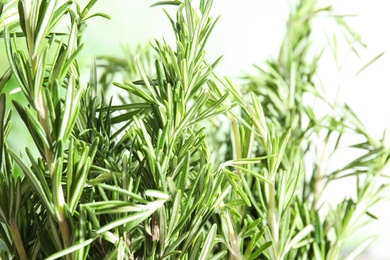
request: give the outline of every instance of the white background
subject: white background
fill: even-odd
[[[334,98],[337,86],[342,85],[339,101],[348,103],[358,115],[375,138],[380,138],[384,129],[390,127],[390,104],[389,100],[390,94],[390,0],[329,0],[320,2],[324,5],[333,4],[335,11],[339,14],[355,14],[358,16],[347,19],[352,28],[361,35],[368,48],[360,49],[360,59],[342,49],[341,53],[347,57],[343,70],[339,73],[329,54],[323,61],[320,71],[325,88],[330,98]],[[208,49],[210,61],[224,54],[224,58],[218,68],[220,73],[233,77],[238,76],[243,72],[252,70],[252,64],[259,64],[271,55],[275,56],[284,33],[285,23],[288,11],[288,0],[214,0],[213,15],[222,15],[210,39]],[[164,37],[170,42],[173,37],[169,22],[160,8],[148,8],[153,1],[139,0],[135,1],[112,0],[108,1],[99,1],[95,9],[106,13],[113,17],[110,21],[99,18],[89,22],[90,26],[85,37],[87,47],[83,54],[87,57],[104,54],[121,55],[120,43],[127,44],[134,47],[155,38],[160,39]],[[373,211],[381,220],[370,226],[369,232],[378,236],[378,241],[374,243],[367,255],[367,259],[390,259],[390,220],[390,203],[386,202],[376,207]],[[382,52],[386,52],[378,61],[370,66],[362,73],[357,76],[354,75],[363,65]],[[331,22],[324,22],[323,28],[332,30]],[[322,28],[319,32],[319,37],[323,37],[322,32]],[[329,200],[335,200],[330,193]],[[336,188],[346,189],[345,186]]]

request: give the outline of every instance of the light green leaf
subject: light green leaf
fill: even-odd
[[[199,257],[199,259],[205,260],[209,258],[208,257],[214,245],[214,241],[216,234],[217,230],[217,226],[218,225],[214,224],[213,225],[209,231],[209,232],[205,241],[203,245],[203,247]]]
[[[37,25],[35,29],[35,33],[34,52],[32,52],[36,55],[42,40],[50,31],[47,31],[51,22],[51,21],[57,1],[55,0],[52,0],[48,1],[41,1],[40,7],[40,11],[38,17]]]
[[[158,199],[169,200],[170,198],[171,197],[167,194],[163,192],[156,190],[146,190],[145,193],[146,197],[147,196],[153,197]]]
[[[345,257],[345,260],[352,260],[357,259],[359,255],[367,249],[375,240],[375,238],[370,238],[361,243]]]
[[[54,260],[72,253],[83,248],[84,248],[94,242],[98,237],[94,237],[96,238],[91,238],[84,241],[82,243],[71,246],[52,255],[45,259],[48,260]]]
[[[367,63],[360,69],[358,71],[355,75],[356,76],[358,75],[368,67],[374,63],[380,58],[383,56],[384,52],[380,53],[380,54],[376,56],[371,60]]]
[[[145,220],[145,219],[151,215],[163,205],[165,201],[159,200],[161,201],[157,201],[151,202],[149,203],[144,206],[144,211],[138,212],[125,217],[120,218],[105,225],[96,231],[97,234],[101,234],[117,227],[124,226],[124,231],[128,232]]]
[[[294,247],[304,239],[310,232],[314,231],[314,226],[310,225],[308,225],[297,233],[287,244],[284,250],[283,256],[284,255],[285,255]]]
[[[174,0],[172,1],[160,1],[153,4],[150,6],[153,7],[163,5],[173,5],[177,6],[181,4],[182,4],[182,2],[178,0],[174,1]]]

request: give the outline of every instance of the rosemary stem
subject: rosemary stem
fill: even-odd
[[[313,209],[315,209],[317,205],[319,199],[321,195],[323,190],[322,183],[323,180],[325,175],[325,162],[326,158],[327,148],[329,144],[329,136],[327,136],[322,150],[320,159],[317,165],[318,171],[317,175],[315,179],[313,190],[313,201],[312,205]]]
[[[274,184],[269,183],[268,186],[269,197],[268,210],[268,216],[267,216],[272,238],[273,244],[272,248],[271,246],[269,251],[272,251],[271,255],[273,255],[273,259],[279,259],[279,253],[280,255],[279,248],[279,226],[277,213],[275,199],[276,194],[275,192],[275,188]]]
[[[20,233],[15,220],[14,218],[11,218],[10,222],[10,226],[9,226],[12,237],[14,240],[15,245],[19,256],[21,260],[26,260],[28,259],[26,253]]]

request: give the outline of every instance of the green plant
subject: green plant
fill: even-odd
[[[220,59],[209,63],[205,58],[206,43],[217,21],[209,16],[213,0],[201,0],[197,9],[189,0],[156,2],[153,6],[172,5],[177,7],[176,17],[166,12],[175,34],[176,46],[157,40],[149,47],[126,52],[126,58],[107,57],[92,62],[88,84],[83,84],[80,79],[78,56],[83,47],[82,35],[89,18],[106,14],[89,14],[96,0],[89,1],[84,8],[75,1],[11,1],[0,4],[0,34],[4,39],[9,67],[0,80],[0,143],[0,222],[0,237],[5,245],[1,252],[1,258],[34,259],[112,259],[341,259],[346,240],[354,235],[371,216],[370,207],[383,199],[384,186],[381,171],[389,159],[389,150],[384,145],[384,140],[373,140],[349,106],[329,102],[317,86],[317,67],[321,54],[313,53],[311,41],[312,22],[320,13],[331,14],[331,8],[318,8],[315,1],[298,1],[292,8],[285,38],[278,58],[265,63],[256,75],[247,75],[245,83],[239,87],[233,82],[213,73]],[[327,170],[327,163],[333,155],[326,147],[333,146],[334,151],[339,150],[342,137],[348,134],[361,135],[365,141],[349,147],[362,150],[362,155],[337,170]],[[322,193],[330,182],[346,177],[356,180],[356,197],[346,199],[335,207],[327,208],[320,204]],[[10,115],[14,109],[24,122],[34,143],[20,153],[9,147],[7,137],[12,128]],[[12,110],[6,106],[10,98],[2,92],[12,79],[16,79],[28,105],[12,100]],[[315,116],[315,108],[304,101],[308,96],[328,106],[332,113],[322,117]],[[369,245],[370,240],[364,240],[347,256],[352,259]],[[109,88],[113,85],[122,90],[120,98],[110,97]],[[341,16],[336,18],[342,28],[348,28]],[[111,83],[118,75],[124,79],[121,83]],[[229,121],[227,129],[219,129],[221,124]],[[216,139],[215,132],[225,134]],[[98,67],[104,71],[98,76]]]

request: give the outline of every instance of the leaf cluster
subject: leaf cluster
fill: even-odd
[[[322,54],[313,51],[311,39],[313,21],[321,14],[331,14],[331,7],[319,8],[316,1],[301,0],[292,6],[286,34],[277,58],[266,61],[256,75],[245,75],[245,83],[241,86],[214,73],[220,58],[210,63],[205,59],[207,42],[218,20],[210,17],[213,0],[201,0],[197,9],[190,0],[160,1],[152,6],[173,5],[176,9],[176,17],[165,11],[175,36],[173,47],[164,40],[156,40],[148,47],[125,52],[125,58],[105,57],[91,62],[89,79],[86,84],[81,81],[78,58],[83,47],[82,35],[90,18],[98,16],[109,18],[106,14],[90,13],[97,0],[91,0],[83,7],[76,1],[27,1],[0,2],[0,37],[4,40],[9,67],[0,80],[0,238],[5,246],[1,250],[1,258],[30,259],[336,259],[342,258],[347,240],[355,236],[372,217],[370,207],[383,200],[386,187],[383,181],[382,170],[389,160],[390,150],[384,146],[384,140],[374,140],[350,107],[328,101],[318,86],[317,67]],[[322,195],[331,183],[342,178],[354,179],[356,184],[356,196],[329,207],[322,201]],[[358,135],[365,140],[349,147],[361,151],[361,156],[334,170],[328,166],[338,150],[346,149],[340,146],[345,135]],[[33,142],[22,151],[16,151],[8,145],[7,137],[12,128],[12,116],[15,112],[22,119]],[[5,105],[11,98],[3,92],[12,79],[16,80],[28,104],[13,99],[11,109]],[[321,117],[316,114],[315,108],[306,101],[308,97],[326,105],[331,113]],[[352,259],[366,248],[372,239],[361,240],[348,257]],[[121,97],[111,96],[110,88],[120,89]],[[347,26],[341,16],[336,20],[343,29]]]

